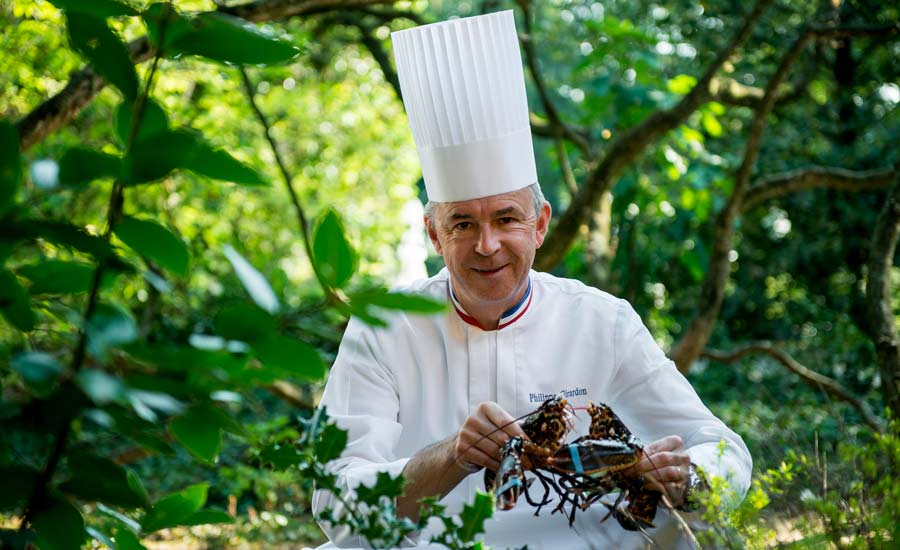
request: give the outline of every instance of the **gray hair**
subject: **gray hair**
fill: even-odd
[[[546,202],[539,182],[535,182],[527,187],[531,192],[534,205],[534,212],[536,216],[539,216],[544,203]],[[436,206],[442,203],[429,200],[425,206],[425,217],[432,220]]]

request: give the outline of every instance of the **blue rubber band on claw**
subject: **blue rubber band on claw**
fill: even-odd
[[[584,473],[583,467],[577,450],[575,445],[569,445],[570,454],[572,459],[574,468],[576,473],[580,475]]]

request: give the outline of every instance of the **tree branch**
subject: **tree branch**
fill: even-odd
[[[15,124],[20,138],[20,148],[23,152],[43,140],[47,136],[72,121],[83,108],[106,86],[106,82],[89,65],[73,74],[64,89],[41,104]],[[222,7],[217,11],[240,17],[251,22],[264,22],[304,15],[312,15],[334,10],[383,4],[392,4],[397,0],[263,0],[234,6]],[[155,54],[146,36],[131,41],[128,45],[133,62],[137,64],[148,60]]]
[[[530,7],[530,2],[522,1],[518,3],[522,11],[525,30],[524,34],[520,35],[520,39],[525,55],[525,59],[545,112],[549,120],[549,125],[553,132],[554,138],[565,137],[581,149],[586,158],[592,158],[591,142],[583,140],[583,136],[571,130],[562,120],[547,91],[538,63],[532,39],[532,11]]]
[[[826,188],[851,192],[871,191],[884,189],[890,185],[897,173],[893,168],[887,168],[865,171],[854,171],[841,168],[816,166],[772,175],[760,179],[746,191],[741,212],[746,212],[768,200],[801,191],[820,188]]]
[[[686,372],[703,350],[717,321],[730,271],[729,255],[732,248],[735,222],[741,211],[745,192],[761,146],[763,133],[769,116],[775,104],[776,93],[791,67],[813,35],[807,30],[802,33],[783,57],[766,87],[764,95],[752,120],[742,162],[735,175],[734,186],[726,204],[717,216],[715,224],[715,235],[708,267],[701,290],[696,311],[687,328],[669,354],[681,372]]]
[[[900,341],[896,327],[896,315],[892,312],[891,287],[891,270],[900,232],[900,176],[897,176],[890,194],[877,220],[870,248],[870,256],[868,264],[868,279],[866,285],[866,308],[871,330],[871,336],[875,345],[885,403],[891,410],[896,419],[900,413]]]
[[[746,40],[752,29],[772,0],[758,0],[726,47],[721,50],[694,87],[677,105],[670,109],[658,111],[646,117],[641,123],[619,135],[611,144],[602,161],[596,164],[566,211],[561,217],[541,248],[535,262],[538,270],[549,270],[560,262],[577,236],[580,227],[586,223],[601,197],[613,184],[628,165],[658,138],[681,124],[698,108],[710,98],[710,84],[715,74],[740,44]]]
[[[814,371],[795,360],[785,351],[766,342],[751,344],[730,352],[707,349],[700,356],[722,363],[732,363],[750,355],[761,354],[770,356],[789,370],[800,377],[804,382],[811,386],[849,403],[860,413],[866,423],[876,432],[881,432],[881,425],[868,404],[854,395],[837,381]]]

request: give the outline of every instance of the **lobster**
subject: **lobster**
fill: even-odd
[[[569,524],[573,525],[577,510],[585,510],[606,494],[619,490],[619,496],[613,505],[603,502],[611,511],[604,519],[612,515],[624,529],[631,530],[651,527],[661,495],[644,487],[643,479],[633,479],[623,472],[644,458],[642,445],[608,406],[589,402],[587,411],[591,419],[589,434],[569,443],[564,442],[572,424],[567,415],[573,410],[560,395],[546,401],[523,421],[523,429],[528,439],[511,437],[501,449],[498,473],[485,470],[485,487],[494,491],[497,507],[502,510],[513,509],[522,493],[531,505],[537,508],[535,515],[552,500],[549,495],[552,487],[560,500],[553,512],[566,513],[566,504],[570,505]],[[544,495],[538,502],[527,492],[533,479],[526,479],[525,471],[530,471],[543,485]],[[627,498],[627,506],[619,506]]]

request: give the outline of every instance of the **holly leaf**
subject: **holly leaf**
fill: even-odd
[[[362,485],[356,488],[357,497],[361,501],[370,505],[375,505],[383,496],[393,500],[402,494],[405,480],[402,474],[392,478],[388,472],[378,472],[375,484],[370,487]]]
[[[475,536],[484,532],[484,522],[493,515],[493,500],[490,495],[482,492],[477,492],[474,501],[470,504],[465,504],[460,515],[460,519],[462,523],[459,532],[461,540],[468,541],[473,540]]]

